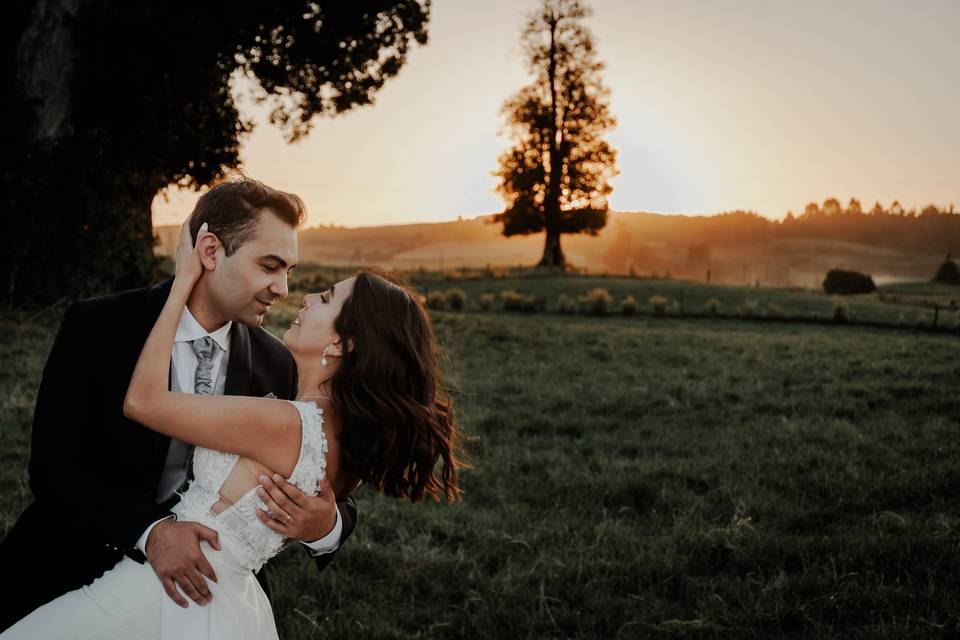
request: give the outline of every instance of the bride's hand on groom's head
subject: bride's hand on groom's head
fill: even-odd
[[[198,231],[195,242],[190,231],[190,219],[188,218],[181,226],[175,258],[175,277],[191,284],[195,283],[205,269],[203,255],[209,254],[212,260],[218,241],[215,235],[209,232],[207,223],[202,224]]]

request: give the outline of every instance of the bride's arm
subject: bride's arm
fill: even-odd
[[[216,237],[206,231],[206,224],[200,229],[195,247],[191,247],[188,223],[183,223],[176,258],[176,273],[169,297],[142,350],[128,388],[123,407],[126,416],[153,430],[201,447],[247,456],[279,471],[291,466],[290,451],[297,451],[291,444],[300,442],[300,415],[296,408],[288,402],[270,399],[235,396],[211,396],[172,392],[168,388],[171,354],[178,323],[191,292],[204,269],[200,259],[200,249],[216,242]]]

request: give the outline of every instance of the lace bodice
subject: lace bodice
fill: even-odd
[[[210,509],[220,499],[219,491],[239,459],[238,455],[197,447],[194,453],[194,479],[174,509],[179,519],[199,522],[218,531],[221,548],[240,569],[255,571],[282,549],[284,542],[283,536],[264,525],[255,514],[256,507],[265,508],[254,487],[232,505],[216,515]],[[314,494],[325,475],[327,443],[323,427],[323,410],[311,402],[291,401],[301,415],[301,447],[299,456],[289,481],[305,493]]]

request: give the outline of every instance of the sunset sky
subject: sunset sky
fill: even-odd
[[[906,208],[960,203],[960,2],[953,0],[892,1],[888,0],[681,0],[675,1],[587,0],[595,15],[587,21],[607,68],[604,76],[619,125],[607,138],[621,153],[610,207],[621,211],[708,214],[741,208],[778,218],[812,200],[860,198],[864,208],[898,199]],[[498,110],[505,99],[528,81],[518,41],[526,13],[538,6],[534,0],[434,0],[429,28],[430,43],[414,49],[400,73],[377,95],[375,104],[332,119],[318,120],[309,138],[289,146],[258,109],[245,102],[245,112],[261,123],[243,145],[244,172],[273,186],[300,194],[308,204],[308,226],[332,223],[353,226],[448,220],[499,211],[503,203],[493,192],[497,156],[509,143],[496,135],[503,122]],[[198,195],[173,191],[168,202],[154,200],[154,224],[180,223],[191,209]]]

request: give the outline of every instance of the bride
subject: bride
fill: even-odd
[[[428,496],[457,500],[460,436],[451,404],[440,393],[435,341],[428,316],[414,294],[374,271],[364,271],[319,293],[305,296],[303,306],[283,338],[300,368],[300,394],[296,401],[230,396],[181,394],[168,390],[170,355],[179,318],[202,269],[197,249],[192,248],[189,227],[184,223],[176,256],[176,273],[171,293],[140,354],[124,403],[124,414],[151,429],[195,445],[194,479],[173,511],[179,519],[196,521],[219,531],[218,544],[202,543],[203,552],[215,573],[209,604],[182,609],[169,598],[151,568],[127,557],[90,585],[70,592],[39,608],[2,634],[0,638],[208,638],[213,639],[278,638],[271,606],[253,573],[289,542],[266,523],[283,508],[261,501],[258,477],[280,474],[306,493],[317,494],[322,486],[344,500],[361,481],[389,496],[417,501]],[[203,224],[197,241],[208,232]]]

